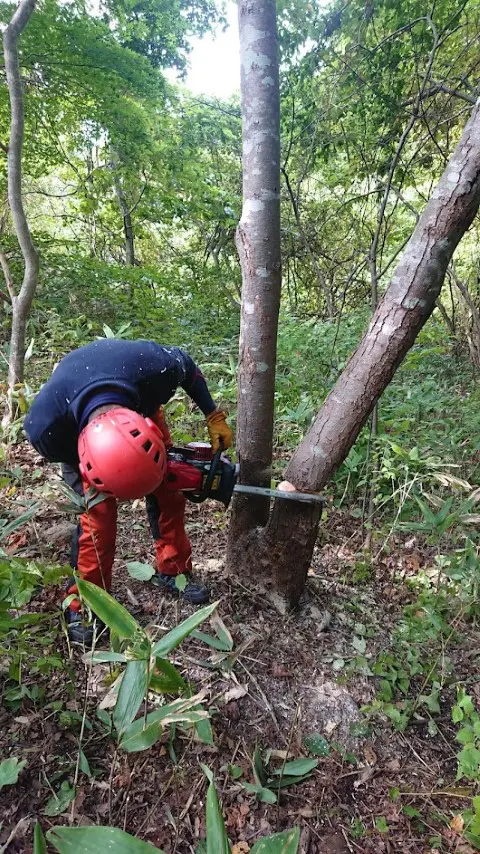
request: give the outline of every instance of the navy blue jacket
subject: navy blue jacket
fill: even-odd
[[[179,385],[184,389],[206,416],[216,408],[204,379],[195,363],[186,352],[176,347],[164,347],[150,340],[126,341],[114,339],[101,339],[71,352],[61,360],[51,377],[36,396],[24,423],[24,428],[30,441],[37,451],[49,461],[78,465],[77,443],[79,434],[87,422],[92,411],[99,406],[111,404],[124,406],[150,417],[173,396]]]

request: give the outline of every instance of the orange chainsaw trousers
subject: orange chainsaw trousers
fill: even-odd
[[[82,514],[72,547],[72,564],[80,577],[109,591],[111,587],[117,528],[117,503],[114,497],[109,497]],[[181,492],[167,492],[166,484],[162,484],[151,494],[146,497],[147,514],[155,544],[157,571],[162,574],[175,575],[192,572],[191,547],[184,525],[186,499]],[[79,470],[75,467],[64,465],[62,469],[63,478],[78,494],[83,495],[88,489],[88,484],[82,480]],[[161,430],[167,447],[171,446],[171,438],[161,410],[153,418]],[[67,594],[78,594],[77,585],[71,584]],[[80,604],[77,599],[70,604],[71,610],[79,610]]]

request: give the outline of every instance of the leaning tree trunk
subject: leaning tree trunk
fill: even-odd
[[[10,347],[8,381],[8,410],[3,421],[8,423],[15,417],[17,409],[14,396],[15,385],[23,383],[26,327],[30,309],[38,281],[39,263],[39,256],[33,242],[23,206],[22,191],[22,156],[24,132],[24,116],[23,87],[20,72],[18,50],[18,39],[28,23],[35,6],[35,0],[21,0],[9,24],[3,34],[4,57],[11,112],[10,136],[8,148],[8,198],[14,230],[24,259],[24,273],[22,285],[16,296],[5,257],[2,255],[2,265],[12,301],[12,321]]]
[[[240,36],[243,145],[243,209],[236,236],[236,243],[242,269],[242,304],[240,338],[239,389],[237,432],[237,448],[242,482],[262,486],[270,486],[271,472],[277,330],[281,285],[280,230],[280,129],[278,47],[275,0],[262,0],[254,3],[240,0],[238,8]],[[268,520],[269,504],[267,499],[247,499],[237,497],[234,503],[229,540],[234,543],[242,533]]]
[[[396,269],[385,295],[378,305],[367,332],[325,401],[312,426],[291,459],[284,476],[299,489],[318,491],[322,489],[346,457],[373,408],[435,307],[450,260],[458,243],[473,221],[480,204],[480,99],[437,186],[423,212]],[[276,501],[267,527],[253,532],[238,544],[236,559],[239,571],[246,571],[252,565],[274,584],[289,606],[296,606],[304,587],[319,524],[319,511],[299,503]]]

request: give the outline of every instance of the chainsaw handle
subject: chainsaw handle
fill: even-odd
[[[223,449],[223,443],[221,440],[219,447],[212,458],[209,471],[203,488],[199,493],[188,493],[186,494],[189,500],[194,503],[201,503],[208,498],[220,462]]]

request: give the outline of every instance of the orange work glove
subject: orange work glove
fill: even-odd
[[[170,432],[165,420],[163,407],[161,405],[151,417],[151,419],[161,432],[163,441],[167,450],[173,446],[173,443],[171,437]]]
[[[217,451],[220,445],[220,440],[222,440],[222,447],[226,449],[230,447],[232,443],[232,431],[226,421],[226,413],[221,410],[217,409],[208,415],[207,420],[207,426],[213,451]]]

